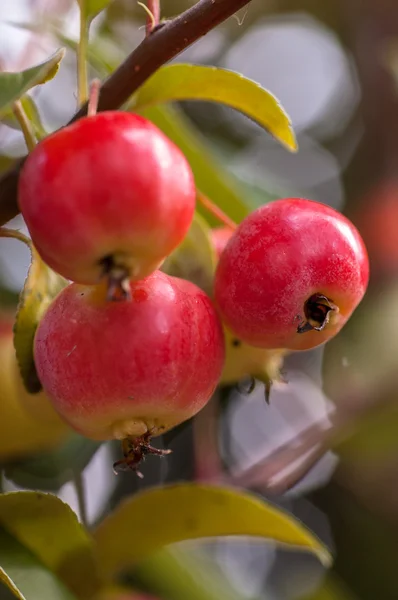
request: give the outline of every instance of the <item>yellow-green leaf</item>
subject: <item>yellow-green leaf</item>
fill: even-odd
[[[188,280],[194,283],[207,293],[211,295],[213,284],[214,271],[216,263],[215,251],[211,242],[210,233],[210,228],[205,220],[196,212],[193,221],[187,235],[181,244],[177,248],[165,261],[162,266],[161,270],[170,275]]]
[[[20,72],[0,72],[0,119],[6,109],[16,101],[22,97],[27,91],[35,86],[42,84],[52,79],[56,74],[59,68],[60,63],[66,51],[62,48],[55,52],[52,56],[43,63]]]
[[[38,492],[13,492],[0,495],[0,525],[13,539],[30,553],[48,572],[52,573],[65,583],[71,591],[82,596],[87,597],[97,589],[99,583],[94,556],[93,543],[91,538],[80,524],[74,512],[56,496]],[[58,596],[62,599],[70,598],[70,596]],[[7,572],[4,563],[0,565]]]
[[[166,102],[188,100],[212,101],[227,105],[245,114],[263,127],[282,144],[293,152],[297,149],[297,144],[289,117],[277,99],[268,91],[263,88],[257,83],[235,72],[219,68],[186,64],[175,64],[161,68],[141,86],[129,103],[129,109],[136,110]]]
[[[4,529],[0,528],[0,579],[19,600],[76,600],[76,598],[54,574],[46,568],[36,556],[9,534]]]
[[[100,567],[106,576],[112,576],[120,570],[144,558],[164,546],[184,540],[225,536],[252,536],[256,538],[264,538],[293,549],[305,550],[316,554],[324,564],[330,563],[330,556],[327,550],[315,536],[293,517],[251,494],[221,487],[184,483],[144,491],[125,501],[99,525],[94,535],[96,541]]]
[[[14,344],[21,375],[26,389],[31,393],[38,393],[41,389],[41,385],[36,372],[33,354],[33,345],[35,333],[41,318],[53,299],[68,283],[65,279],[50,269],[43,261],[28,238],[18,231],[0,228],[0,237],[7,237],[16,239],[24,243],[30,248],[32,259],[24,287],[21,293],[14,328]]]
[[[91,19],[105,9],[113,0],[77,0],[80,7],[80,9],[87,19]]]

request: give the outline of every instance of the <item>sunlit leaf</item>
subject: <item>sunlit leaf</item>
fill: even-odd
[[[0,72],[0,119],[5,110],[17,100],[21,98],[28,90],[38,85],[43,84],[53,78],[56,74],[59,68],[60,63],[66,51],[63,48],[58,50],[48,59],[43,63],[20,72]]]
[[[20,600],[75,600],[76,598],[54,574],[44,566],[38,558],[9,534],[0,527],[0,581],[6,585],[14,595]]]
[[[80,597],[88,597],[98,587],[98,581],[94,557],[93,543],[90,537],[78,521],[76,516],[69,506],[55,496],[38,492],[13,492],[0,495],[0,524],[7,533],[9,538],[13,538],[37,561],[48,571],[60,578],[72,592],[79,593]],[[72,598],[68,595],[63,596],[59,595],[52,598]],[[41,597],[26,595],[27,600]],[[5,550],[10,546],[6,543]],[[3,562],[1,566],[6,570]],[[48,597],[43,595],[43,599]]]
[[[145,491],[125,501],[99,525],[94,534],[96,540],[100,567],[107,576],[111,576],[125,567],[142,559],[166,545],[185,540],[226,536],[252,536],[256,538],[264,538],[287,547],[309,551],[317,555],[325,565],[331,561],[327,550],[315,536],[293,517],[253,495],[230,489],[205,485],[189,484],[184,483]]]
[[[195,216],[188,233],[181,244],[177,248],[166,260],[163,264],[161,270],[172,276],[179,277],[191,281],[209,294],[212,294],[214,271],[216,263],[215,251],[211,242],[210,233],[210,229],[205,220],[196,212]]]
[[[108,5],[114,0],[77,0],[81,10],[86,17],[86,18],[91,19],[99,13],[108,7]]]
[[[22,378],[26,388],[31,394],[41,391],[41,385],[36,372],[33,355],[33,343],[36,330],[42,316],[53,299],[69,282],[54,272],[44,263],[28,238],[18,231],[1,228],[0,237],[7,237],[17,239],[27,245],[31,251],[32,260],[20,299],[14,329],[14,344]]]
[[[157,72],[142,85],[133,97],[129,105],[131,110],[136,110],[158,104],[172,101],[191,100],[211,101],[221,103],[231,107],[245,114],[267,130],[274,137],[291,151],[297,150],[297,144],[289,117],[277,99],[268,91],[255,82],[238,73],[220,68],[185,64],[175,64],[160,68]]]

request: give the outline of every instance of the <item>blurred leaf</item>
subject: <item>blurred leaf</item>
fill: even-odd
[[[304,596],[300,596],[297,600],[359,600],[359,598],[350,591],[340,578],[333,573],[329,573],[325,578],[320,588],[317,588],[316,591]]]
[[[73,479],[75,475],[81,473],[90,462],[101,443],[92,441],[77,434],[71,433],[67,441],[55,449],[5,466],[4,476],[18,486],[25,488],[56,492],[65,484]]]
[[[222,168],[221,163],[198,130],[193,127],[188,120],[176,107],[164,106],[139,110],[138,112],[156,124],[181,150],[189,162],[194,174],[197,187],[236,222],[240,222],[249,213],[249,207],[246,203],[245,188],[240,186],[238,181],[229,173]],[[211,225],[219,225],[219,221],[209,216],[208,221]],[[197,210],[207,218],[208,213],[199,205]]]
[[[113,0],[77,0],[80,7],[80,9],[87,19],[92,19],[99,13],[105,9]]]
[[[184,240],[162,265],[161,270],[169,275],[182,278],[191,281],[210,295],[212,294],[214,272],[216,261],[215,253],[210,236],[210,228],[205,220],[196,212],[194,218],[188,233]]]
[[[123,568],[140,560],[166,545],[185,540],[225,536],[249,536],[264,538],[291,548],[305,550],[315,553],[324,564],[330,564],[330,556],[327,550],[315,536],[293,517],[259,499],[253,495],[225,488],[193,484],[178,484],[144,491],[125,501],[99,525],[94,535],[97,545],[100,567],[107,576],[112,576]]]
[[[0,237],[7,237],[17,239],[27,245],[31,251],[32,259],[24,287],[21,293],[14,328],[14,344],[22,378],[27,391],[34,394],[43,389],[36,373],[33,354],[33,345],[35,333],[41,318],[53,299],[68,283],[65,279],[50,269],[43,261],[28,238],[18,231],[1,228]]]
[[[0,579],[12,592],[19,600],[73,600],[76,598],[64,585],[53,573],[46,568],[36,556],[9,534],[0,527]]]
[[[0,118],[2,115],[3,111],[19,99],[30,89],[37,85],[43,84],[53,78],[56,74],[59,68],[60,63],[66,51],[62,48],[54,53],[51,57],[44,62],[36,66],[20,72],[0,72]]]
[[[47,134],[42,123],[39,111],[33,98],[26,94],[21,100],[22,107],[28,119],[32,124],[34,132],[38,139],[43,139]],[[11,108],[9,108],[3,112],[2,121],[4,124],[14,129],[20,130],[20,125],[15,117]]]
[[[157,552],[138,564],[132,572],[133,582],[143,587],[160,598],[176,600],[220,600],[224,598],[231,600],[247,600],[247,596],[238,592],[233,583],[227,578],[218,564],[210,556],[196,548],[167,548]]]
[[[196,100],[218,102],[231,107],[243,113],[255,121],[267,131],[289,150],[293,151],[297,150],[297,145],[290,120],[280,103],[271,93],[263,88],[257,83],[235,72],[219,68],[186,64],[173,64],[161,68],[141,86],[129,103],[129,110],[137,110],[161,103],[185,100]]]
[[[97,575],[92,540],[79,522],[75,514],[68,505],[55,496],[38,492],[13,492],[0,495],[0,523],[7,533],[23,546],[47,569],[60,578],[70,589],[81,597],[89,597],[99,586]]]
[[[12,157],[3,155],[0,155],[0,174],[9,169],[14,163],[16,159]]]

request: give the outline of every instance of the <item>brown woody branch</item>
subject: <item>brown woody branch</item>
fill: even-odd
[[[135,91],[161,66],[171,60],[196,41],[250,2],[250,0],[199,0],[195,5],[176,17],[158,25],[126,59],[112,75],[104,81],[100,93],[98,110],[103,111],[116,109],[122,106]],[[18,214],[17,191],[19,172],[24,161],[22,158],[8,171],[0,178],[0,226]],[[87,114],[87,103],[74,116],[70,122],[75,121]]]

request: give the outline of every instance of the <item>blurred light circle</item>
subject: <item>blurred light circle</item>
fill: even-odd
[[[297,13],[283,17],[279,16],[260,21],[232,46],[224,57],[222,67],[237,71],[258,82],[274,94],[282,104],[291,118],[296,132],[321,125],[323,135],[335,134],[344,127],[358,104],[359,92],[355,71],[351,61],[334,33],[318,21],[306,14]]]

